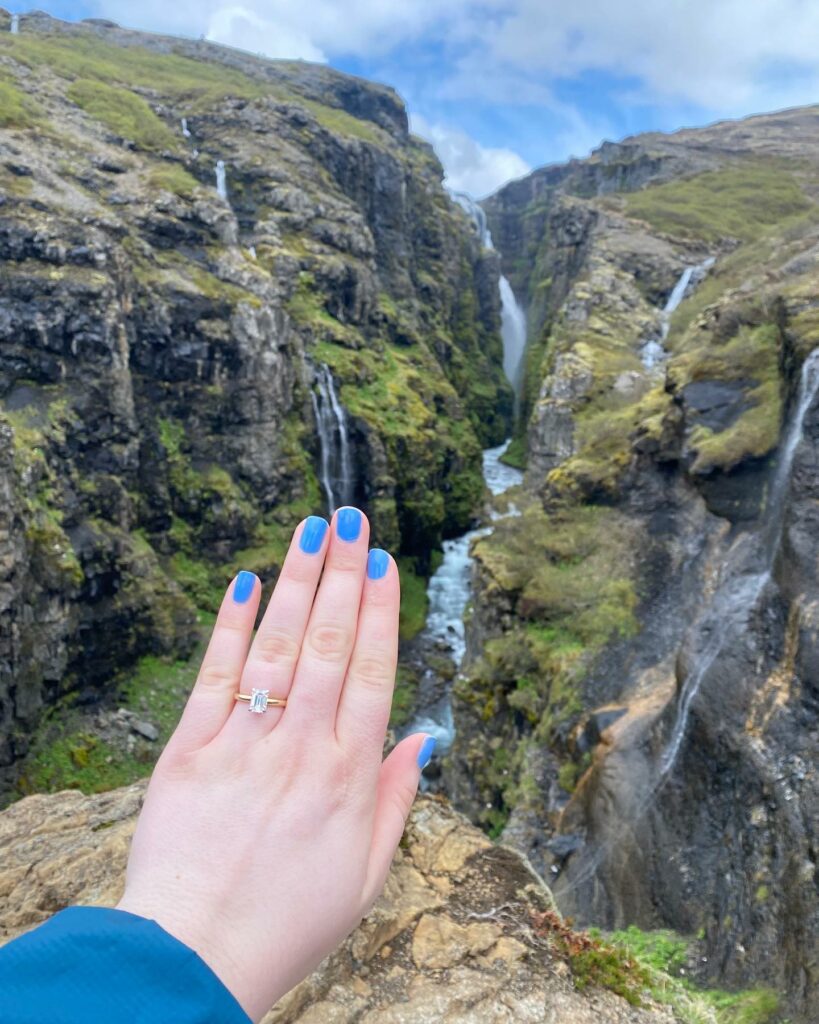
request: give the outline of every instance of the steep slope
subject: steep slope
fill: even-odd
[[[519,517],[503,520],[476,545],[476,591],[464,677],[456,686],[456,742],[448,777],[454,797],[477,819],[526,852],[552,879],[561,909],[606,926],[669,926],[706,942],[701,975],[727,985],[762,979],[783,992],[793,1019],[814,1020],[818,1011],[816,876],[817,626],[816,440],[819,423],[814,347],[819,343],[819,173],[819,108],[809,108],[665,136],[654,134],[605,145],[589,159],[539,171],[501,190],[484,204],[504,271],[528,308],[530,329],[524,416],[516,449],[527,470]],[[677,310],[662,313],[688,267],[688,288]]]
[[[424,574],[442,537],[465,530],[481,500],[480,448],[506,435],[513,398],[501,370],[497,255],[481,251],[465,216],[441,187],[442,171],[429,146],[408,134],[406,113],[394,92],[311,64],[266,61],[210,44],[144,35],[99,22],[69,25],[36,13],[21,18],[19,35],[9,34],[9,14],[0,11],[0,680],[0,773],[25,755],[42,711],[67,694],[81,703],[97,700],[119,670],[144,653],[185,655],[196,641],[196,613],[212,612],[231,573],[241,566],[274,575],[289,531],[303,514],[321,511],[329,497],[358,501],[373,519],[374,541],[408,557],[404,569]],[[337,453],[342,426],[346,443],[343,481]],[[90,745],[69,755],[87,759]],[[332,429],[317,430],[324,412]]]

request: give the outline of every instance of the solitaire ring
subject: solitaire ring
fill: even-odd
[[[268,707],[285,707],[287,703],[287,699],[268,697],[269,691],[265,689],[261,689],[253,688],[251,694],[236,693],[234,697],[235,701],[247,702],[249,706],[248,709],[251,712],[261,714],[265,712]]]

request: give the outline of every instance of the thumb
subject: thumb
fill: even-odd
[[[378,783],[373,833],[370,850],[369,863],[363,895],[365,905],[368,909],[381,893],[397,848],[402,836],[411,807],[416,795],[422,769],[428,762],[434,750],[435,738],[423,733],[409,736],[396,745],[381,766]]]

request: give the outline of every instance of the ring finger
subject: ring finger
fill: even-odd
[[[327,550],[328,523],[322,518],[311,515],[297,527],[274,590],[249,652],[241,677],[239,692],[251,696],[254,689],[267,690],[271,698],[286,699],[289,693]],[[225,727],[225,734],[243,743],[247,741],[249,703],[238,701]],[[266,734],[278,723],[283,709],[273,706],[264,713],[251,715],[256,734]]]

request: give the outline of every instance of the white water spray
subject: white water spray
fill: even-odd
[[[507,277],[500,275],[499,288],[501,304],[501,330],[504,354],[503,365],[504,371],[514,390],[517,404],[522,384],[522,366],[527,337],[526,315],[516,298]],[[452,197],[469,216],[484,248],[493,249],[491,234],[488,229],[485,211],[467,193],[453,192]]]
[[[183,137],[187,138],[191,138],[191,133],[188,127],[187,120],[184,116],[181,120],[181,128]]]
[[[228,201],[225,164],[223,160],[219,160],[216,164],[215,171],[217,193],[224,201]]]
[[[659,338],[650,340],[644,344],[641,350],[641,358],[644,365],[650,369],[658,365],[667,355],[664,345],[669,333],[671,316],[685,297],[690,287],[701,282],[715,262],[715,257],[709,257],[700,264],[686,267],[673,289],[660,315],[660,333]]]
[[[19,26],[20,18],[19,14],[11,14],[10,33],[13,34],[19,34]]]
[[[427,591],[429,605],[422,639],[433,645],[440,643],[447,646],[453,662],[459,668],[466,652],[464,615],[471,596],[472,564],[470,549],[472,541],[491,532],[491,527],[483,527],[444,542],[442,563],[430,579]],[[423,731],[435,736],[437,741],[436,751],[438,755],[447,753],[451,747],[455,733],[451,697],[449,691],[431,706],[425,706],[403,731],[402,735]],[[508,447],[508,443],[483,451],[483,474],[491,493],[498,495],[521,482],[523,475],[521,471],[505,465],[499,460]]]
[[[321,480],[327,499],[330,515],[339,507],[353,502],[354,495],[354,484],[351,453],[346,413],[337,396],[331,371],[323,364],[316,375],[316,387],[311,393],[314,414],[320,439],[320,456]]]
[[[727,608],[731,618],[741,621],[755,605],[770,579],[782,536],[784,509],[794,456],[803,434],[805,416],[819,390],[819,349],[815,349],[803,364],[795,410],[783,442],[771,485],[762,532],[764,562],[761,571],[730,581],[727,585],[730,589],[720,594],[720,604]],[[660,782],[668,775],[674,766],[685,736],[690,709],[703,680],[728,641],[735,635],[735,631],[715,615],[710,623],[711,636],[704,650],[683,685],[674,726],[660,764]]]

